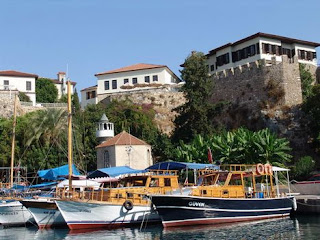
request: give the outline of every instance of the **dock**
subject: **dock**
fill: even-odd
[[[299,195],[295,196],[297,203],[297,214],[320,214],[320,195]]]

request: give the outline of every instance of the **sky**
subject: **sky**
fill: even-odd
[[[80,89],[96,85],[97,79],[93,74],[139,63],[166,65],[179,76],[180,65],[193,50],[200,51],[206,53],[210,50],[230,42],[234,42],[250,35],[261,32],[320,43],[320,0],[222,0],[82,0],[0,0],[0,70],[13,70],[36,74],[40,77],[57,78],[57,73],[61,71],[67,72],[71,80],[77,82],[76,88],[80,97]],[[318,59],[320,59],[320,46],[317,50]]]

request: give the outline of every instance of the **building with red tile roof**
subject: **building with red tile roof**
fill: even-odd
[[[113,137],[108,139],[97,146],[96,145],[97,155],[97,168],[113,167],[118,166],[128,166],[135,169],[144,169],[153,164],[151,153],[151,146],[144,141],[130,134],[123,130],[122,132]]]

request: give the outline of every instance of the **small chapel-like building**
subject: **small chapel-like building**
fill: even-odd
[[[144,169],[154,164],[153,163],[151,152],[151,146],[147,143],[139,139],[124,131],[115,136],[114,135],[114,125],[108,119],[105,114],[104,114],[98,124],[98,127],[96,132],[96,136],[99,140],[100,144],[96,146],[97,156],[97,169],[104,168],[122,166],[126,166],[130,167],[134,169]]]

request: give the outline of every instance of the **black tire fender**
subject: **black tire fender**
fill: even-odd
[[[133,209],[133,205],[132,201],[128,200],[127,200],[123,203],[123,207],[127,210],[128,210],[128,211]]]

